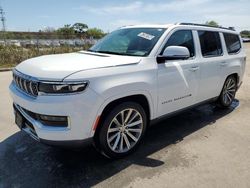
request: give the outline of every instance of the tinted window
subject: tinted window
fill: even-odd
[[[222,48],[219,34],[218,32],[204,31],[198,31],[200,42],[202,54],[204,56],[218,56],[222,54]]]
[[[162,35],[165,31],[167,29],[159,28],[123,28],[125,29],[121,29],[114,31],[106,36],[96,44],[89,49],[89,51],[101,53],[117,54],[121,55],[138,56],[145,56],[149,55],[149,54]]]
[[[189,49],[190,55],[192,58],[195,55],[194,50],[194,44],[193,40],[192,31],[188,30],[179,30],[172,34],[165,45],[162,52],[162,54],[166,47],[171,46],[181,46],[185,47]]]
[[[239,36],[234,34],[224,33],[224,35],[223,33],[224,37],[228,53],[231,54],[236,53],[241,49],[241,45]]]

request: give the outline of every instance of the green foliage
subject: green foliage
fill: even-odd
[[[43,55],[52,54],[66,53],[79,51],[81,50],[85,50],[89,49],[90,45],[88,44],[86,44],[86,45],[80,48],[81,47],[69,47],[71,46],[56,47],[42,48],[42,50],[39,49],[35,47],[27,48],[20,47],[14,46],[6,46],[0,45],[0,68],[7,67],[12,67],[27,59]]]
[[[103,37],[105,34],[101,29],[95,28],[90,28],[89,30],[87,25],[83,23],[76,23],[72,25],[68,24],[60,28],[56,29],[52,28],[53,27],[48,27],[38,32],[0,32],[0,40],[7,39],[63,39],[86,38],[94,38],[98,39]],[[40,49],[34,45],[27,48],[15,46],[4,46],[0,44],[0,67],[7,67],[14,66],[23,61],[30,58],[48,54],[52,54],[72,52],[81,50],[85,50],[89,48],[91,44],[86,44],[82,47],[63,46],[57,47],[44,47]]]
[[[208,21],[204,24],[211,26],[218,27],[219,25],[216,21],[212,20],[210,21]]]
[[[86,33],[88,37],[89,36],[97,39],[103,38],[101,37],[105,36],[105,34],[101,29],[95,28],[90,28],[92,29],[88,29]]]
[[[68,37],[71,36],[75,34],[75,32],[73,28],[72,28],[70,24],[65,24],[67,25],[63,25],[65,26],[56,30],[56,32],[59,34],[66,36],[66,38],[70,38]]]
[[[88,27],[88,25],[83,23],[75,23],[72,27],[75,32],[78,33],[83,33],[87,31]]]
[[[83,23],[76,23],[72,25],[71,24],[67,24],[60,28],[56,29],[52,27],[47,27],[43,30],[39,30],[39,32],[11,32],[9,31],[4,33],[0,31],[0,40],[3,39],[65,39],[86,38],[93,38],[97,39],[101,38],[106,35],[105,34],[101,29],[97,28],[88,28],[88,25]]]
[[[244,37],[250,38],[250,31],[248,30],[244,30],[240,32],[241,36]]]
[[[56,32],[61,35],[63,35],[67,38],[73,38],[77,36],[74,34],[81,34],[86,32],[88,28],[88,25],[83,23],[76,23],[72,25],[69,24],[65,25],[64,26],[64,27],[57,29]]]
[[[24,34],[21,36],[19,36],[21,35],[16,33],[18,32],[0,32],[0,39],[26,39],[28,36],[25,34]]]

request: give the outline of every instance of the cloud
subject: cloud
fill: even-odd
[[[46,19],[51,18],[51,16],[47,15],[41,15],[37,17],[39,18]]]
[[[165,2],[161,2],[149,3],[140,1],[136,1],[131,3],[115,5],[110,5],[97,7],[89,6],[81,6],[80,8],[76,8],[78,9],[93,13],[102,14],[119,14],[124,13],[129,14],[139,12],[144,12],[148,13],[152,12],[156,12],[177,11],[182,11],[189,6],[195,6],[204,4],[210,0],[202,0],[204,1],[196,0],[188,0],[184,1],[180,0],[174,0],[176,1]]]
[[[176,1],[165,2],[151,3],[144,4],[144,8],[143,8],[145,12],[167,12],[179,11],[184,12],[182,11],[187,11],[189,7],[195,7],[200,6],[205,4],[210,0],[188,0],[184,1],[180,0],[176,0]],[[194,13],[196,10],[193,9]],[[191,10],[190,8],[189,10]]]
[[[144,23],[145,19],[148,22],[153,21],[154,24],[158,19],[158,22],[165,22],[164,18],[172,21],[170,22],[178,22],[182,21],[187,22],[194,22],[203,23],[209,20],[216,20],[219,24],[227,26],[235,26],[239,29],[243,29],[250,28],[250,16],[249,12],[250,2],[249,0],[239,0],[235,1],[221,0],[220,1],[216,0],[171,0],[169,1],[157,1],[153,2],[145,1],[138,1],[123,3],[119,2],[119,3],[95,6],[82,6],[78,9],[88,12],[95,15],[104,16],[113,16],[115,21],[109,25],[116,27],[125,25],[138,24]]]
[[[143,3],[139,1],[137,1],[129,4],[115,5],[106,6],[102,7],[81,6],[79,9],[78,7],[78,9],[93,13],[100,14],[119,14],[123,12],[124,13],[130,13],[138,10],[143,7]]]
[[[111,23],[111,27],[116,28],[124,26],[133,25],[149,24],[150,24],[150,23],[138,20],[132,19],[118,19]]]

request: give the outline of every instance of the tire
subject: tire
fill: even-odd
[[[220,95],[218,99],[218,101],[219,107],[226,108],[230,107],[235,97],[236,92],[237,88],[237,81],[235,77],[236,76],[230,75],[232,76],[229,76],[226,80],[224,84]]]
[[[112,109],[104,120],[98,133],[99,143],[99,147],[102,154],[107,157],[113,159],[121,158],[133,152],[140,144],[145,132],[147,125],[147,117],[145,111],[142,106],[134,102],[124,102]]]

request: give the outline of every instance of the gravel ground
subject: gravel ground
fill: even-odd
[[[133,154],[124,159],[113,161],[106,159],[97,153],[93,147],[87,147],[80,151],[74,151],[57,149],[37,143],[24,133],[20,132],[14,124],[12,109],[12,102],[8,93],[8,86],[11,80],[11,72],[0,72],[0,97],[0,187],[88,187],[92,186],[97,187],[106,187],[110,188],[115,187],[165,187],[204,188],[229,187],[250,188],[250,122],[250,62],[248,57],[247,66],[243,84],[236,96],[237,98],[230,109],[226,110],[221,110],[212,105],[205,105],[191,110],[166,120],[150,128],[146,134],[146,138],[141,147]],[[246,44],[248,56],[250,58],[250,44]]]

